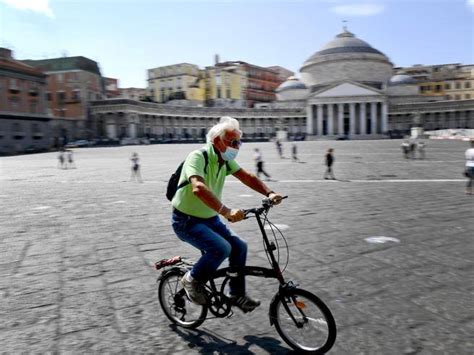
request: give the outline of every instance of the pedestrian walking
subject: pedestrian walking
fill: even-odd
[[[296,143],[293,143],[292,146],[292,161],[294,162],[298,162],[299,160],[297,154],[297,148]]]
[[[402,150],[404,158],[407,159],[409,158],[409,154],[410,146],[409,142],[406,140],[404,140],[401,145]]]
[[[64,150],[62,149],[60,149],[58,155],[58,168],[64,169],[65,167],[65,157]]]
[[[409,154],[411,159],[415,159],[415,154],[417,145],[415,141],[411,140],[409,143]]]
[[[267,181],[270,181],[271,176],[265,171],[263,167],[264,163],[262,155],[259,149],[255,147],[254,151],[255,151],[254,155],[254,159],[256,164],[256,174],[258,178],[260,178],[260,174],[263,174],[267,179]]]
[[[332,180],[335,180],[336,179],[334,175],[332,167],[335,160],[334,155],[333,156],[334,149],[330,148],[329,148],[326,154],[325,159],[326,167],[326,171],[324,175],[324,179],[328,179],[328,176],[330,176]]]
[[[470,141],[470,143],[471,147],[465,151],[465,157],[466,161],[465,166],[465,175],[468,179],[466,187],[466,194],[472,195],[473,193],[474,177],[474,139]]]
[[[66,150],[67,161],[66,165],[72,168],[76,168],[74,161],[73,152],[72,150]]]
[[[277,152],[278,152],[280,158],[283,158],[282,144],[279,139],[276,139],[275,143],[276,143]]]
[[[425,145],[424,141],[421,141],[417,143],[417,148],[420,159],[425,159],[425,151],[426,143]]]
[[[138,182],[143,182],[141,177],[139,159],[137,152],[133,153],[131,158],[130,160],[132,161],[131,176],[131,180],[132,182],[135,178]]]

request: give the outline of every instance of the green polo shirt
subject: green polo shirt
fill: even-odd
[[[208,159],[207,174],[204,173],[205,161],[203,154],[200,150],[196,150],[190,153],[185,160],[178,185],[187,180],[192,176],[196,175],[203,178],[207,186],[214,194],[217,198],[221,200],[222,192],[226,176],[236,173],[241,167],[233,160],[228,162],[229,170],[227,168],[227,164],[223,164],[219,166],[218,156],[214,150],[212,144],[208,144],[204,147],[208,154]],[[172,202],[173,207],[186,214],[201,218],[210,218],[216,216],[217,212],[210,208],[196,196],[192,193],[192,184],[190,183],[185,186],[177,190]]]

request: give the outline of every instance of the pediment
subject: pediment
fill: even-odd
[[[343,82],[321,90],[310,96],[313,98],[336,97],[343,97],[366,96],[380,96],[382,95],[380,91],[376,89],[360,84],[349,82]]]

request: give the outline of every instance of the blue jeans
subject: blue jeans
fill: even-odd
[[[241,239],[223,223],[218,216],[207,219],[198,218],[183,214],[174,210],[172,216],[172,226],[178,238],[201,250],[202,256],[193,267],[191,271],[191,276],[196,280],[203,283],[207,282],[225,259],[229,257],[229,265],[232,270],[239,273],[237,277],[232,277],[229,283],[231,295],[239,296],[245,294],[245,280],[243,275],[240,275],[239,270],[245,266],[247,254],[247,243]]]

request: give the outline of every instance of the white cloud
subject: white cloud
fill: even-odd
[[[49,5],[49,0],[0,0],[7,5],[20,10],[28,10],[42,14],[52,18],[54,18],[54,15]]]
[[[366,3],[360,3],[358,4],[348,4],[332,6],[329,10],[333,12],[340,15],[357,16],[371,16],[380,13],[384,10],[384,6],[382,4]],[[470,0],[468,1],[474,1]]]
[[[471,8],[471,10],[473,10],[474,12],[474,0],[466,0],[466,2],[467,6]]]

